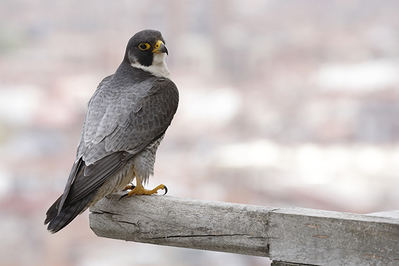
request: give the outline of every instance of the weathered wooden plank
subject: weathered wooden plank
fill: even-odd
[[[294,263],[287,262],[277,261],[276,261],[272,261],[271,266],[313,266],[310,264]]]
[[[367,214],[368,215],[380,217],[385,217],[397,219],[399,220],[399,210],[395,210],[397,211],[387,211],[371,213]]]
[[[165,196],[140,196],[118,200],[120,195],[115,195],[111,198],[102,200],[95,206],[91,208],[90,219],[90,226],[97,235],[105,237],[148,243],[228,252],[269,257],[273,260],[287,263],[325,265],[399,265],[399,220],[395,218],[377,217],[373,216],[306,209],[276,209],[247,205],[182,199]]]
[[[99,236],[121,239],[131,241],[218,251],[261,256],[268,256],[267,217],[270,209],[262,207],[215,202],[209,202],[193,200],[186,200],[164,196],[138,196],[119,200],[119,196],[114,196],[110,199],[104,199],[91,209],[90,218],[90,225],[93,231]]]
[[[272,238],[270,245],[270,257],[274,260],[321,265],[399,265],[399,220],[355,214],[305,209],[281,209],[271,212],[269,219],[269,234]]]

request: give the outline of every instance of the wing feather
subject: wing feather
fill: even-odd
[[[174,83],[168,79],[156,78],[150,83],[140,84],[141,92],[130,93],[122,90],[120,99],[122,102],[116,105],[117,112],[111,110],[115,103],[111,104],[109,99],[99,101],[95,98],[90,100],[89,110],[98,117],[99,110],[103,110],[103,115],[98,121],[91,121],[94,117],[87,115],[83,136],[92,136],[92,139],[82,139],[80,146],[85,145],[84,153],[79,158],[73,167],[60,203],[60,210],[65,201],[71,203],[82,199],[98,188],[110,177],[119,171],[127,162],[131,158],[162,135],[170,124],[177,108],[178,102],[178,92]],[[108,106],[92,106],[95,102],[106,102]],[[125,106],[124,113],[120,111],[119,105]],[[92,97],[104,97],[100,92]],[[85,135],[86,131],[97,133]],[[113,83],[107,83],[102,86],[109,86]],[[129,98],[130,103],[122,101]],[[97,128],[96,132],[92,127]],[[102,140],[97,143],[98,139]]]
[[[89,165],[102,158],[114,152],[121,151],[127,151],[132,154],[138,153],[151,143],[158,137],[164,133],[171,122],[177,108],[179,95],[176,87],[174,83],[168,79],[162,78],[153,78],[150,82],[140,83],[129,90],[122,90],[117,100],[113,99],[114,96],[108,98],[104,95],[98,94],[100,100],[96,99],[92,100],[93,109],[102,110],[103,114],[96,122],[87,123],[90,127],[85,128],[85,131],[96,132],[96,134],[85,134],[80,146],[85,146],[79,150],[78,156],[82,156],[87,165]],[[89,113],[85,120],[91,120],[98,117],[91,117]]]
[[[97,191],[109,177],[117,173],[125,164],[128,159],[127,153],[122,152],[118,152],[110,155],[89,166],[86,166],[82,159],[75,163],[69,179],[68,180],[65,191],[54,203],[49,209],[46,214],[45,224],[49,224],[47,229],[52,232],[56,232],[60,230],[74,219],[77,215],[85,210],[93,199]],[[89,171],[85,170],[90,169]]]
[[[97,190],[101,186],[111,177],[117,173],[125,166],[127,161],[129,157],[127,153],[123,152],[117,152],[111,154],[88,166],[84,165],[75,180],[72,186],[68,195],[67,201],[73,203],[80,200],[84,198],[93,191]]]

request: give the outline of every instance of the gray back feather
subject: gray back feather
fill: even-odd
[[[171,80],[152,76],[141,70],[137,69],[134,75],[121,75],[121,73],[117,73],[104,79],[99,86],[89,103],[89,109],[87,113],[83,129],[81,141],[78,149],[77,158],[82,158],[88,166],[89,165],[114,152],[121,151],[126,151],[132,154],[136,154],[157,138],[161,136],[170,124],[178,105],[178,92],[176,86]]]

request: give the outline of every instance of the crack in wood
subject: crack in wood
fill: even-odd
[[[91,210],[91,213],[96,214],[100,214],[100,215],[104,214],[113,215],[121,215],[121,214],[113,212],[102,210]]]
[[[121,223],[133,225],[137,227],[139,227],[140,223],[138,221],[137,223],[124,220],[116,220],[116,222]]]
[[[159,239],[176,238],[189,238],[194,237],[192,238],[199,237],[227,237],[242,236],[246,236],[250,238],[253,237],[247,234],[206,234],[202,235],[196,234],[198,235],[170,235],[161,237],[157,237],[149,238],[155,240],[155,239]],[[259,238],[263,238],[261,237],[256,237]]]

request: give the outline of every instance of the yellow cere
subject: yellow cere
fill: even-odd
[[[154,47],[153,52],[157,52],[163,43],[161,40],[159,40],[155,43]]]

